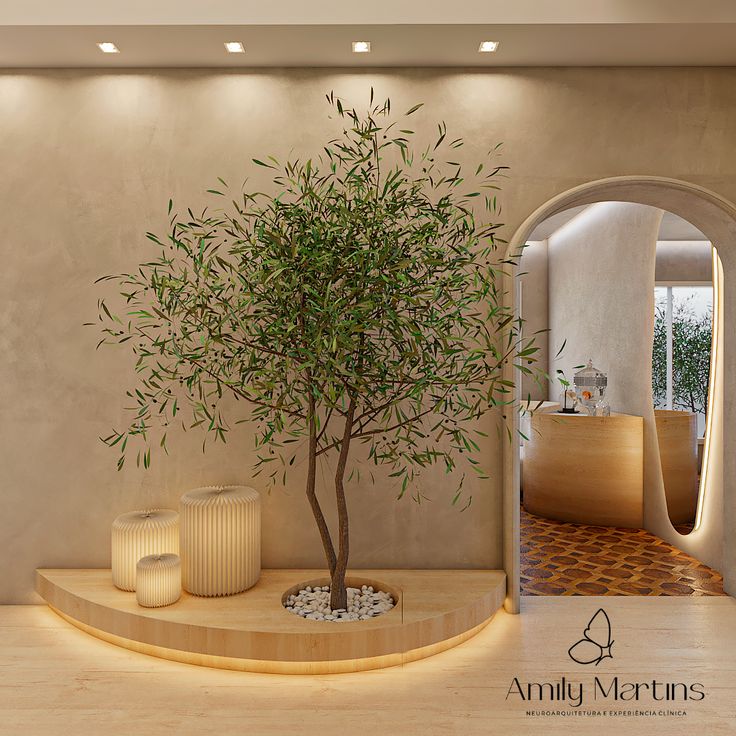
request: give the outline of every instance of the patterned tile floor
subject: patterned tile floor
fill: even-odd
[[[550,520],[530,514],[521,508],[521,593],[527,595],[723,595],[723,579],[718,573],[659,538],[643,530],[581,525]]]

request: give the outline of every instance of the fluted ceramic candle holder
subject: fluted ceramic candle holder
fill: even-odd
[[[137,602],[144,607],[160,607],[170,605],[178,601],[181,595],[181,565],[180,556],[173,554],[147,555],[137,562],[136,593]]]
[[[181,532],[182,584],[186,591],[198,596],[223,596],[238,593],[254,585],[260,576],[261,539],[260,518],[260,496],[254,489],[244,486],[203,487],[184,494],[180,502]]]
[[[112,577],[114,585],[123,590],[134,591],[136,586],[136,564],[144,556],[170,553],[179,554],[179,517],[177,511],[161,509],[147,511],[137,511],[124,514],[116,518],[112,526]]]

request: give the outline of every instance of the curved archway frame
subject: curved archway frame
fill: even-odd
[[[672,212],[689,221],[704,233],[715,247],[721,260],[725,287],[723,295],[723,318],[726,326],[736,325],[736,299],[729,298],[728,287],[736,281],[736,205],[710,190],[681,180],[650,176],[621,176],[597,180],[582,184],[559,194],[538,207],[517,229],[508,244],[507,257],[518,256],[536,226],[549,217],[570,208],[605,201],[618,201],[644,204]],[[721,499],[703,499],[704,512],[714,519],[722,518],[722,524],[696,529],[696,538],[685,543],[666,518],[654,524],[656,531],[698,557],[698,544],[707,533],[720,536],[720,564],[726,593],[736,595],[736,539],[724,531],[736,529],[736,400],[736,350],[725,329],[722,350],[724,364],[723,397],[723,490]],[[508,418],[513,441],[504,443],[503,478],[503,519],[504,565],[508,582],[506,610],[511,613],[520,612],[520,493],[519,412],[511,412]],[[665,495],[653,496],[645,491],[645,526],[650,529],[656,512],[666,508]],[[519,295],[518,264],[508,276],[507,290],[517,319],[519,315]],[[514,381],[516,402],[521,400],[520,371],[509,365],[506,377]]]

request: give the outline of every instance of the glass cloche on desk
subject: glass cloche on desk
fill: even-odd
[[[559,405],[560,403],[559,413],[568,414],[576,414],[580,413],[579,409],[577,408],[579,404],[579,399],[574,389],[569,386],[563,386],[563,390],[560,396]]]
[[[610,407],[605,397],[605,393],[607,386],[607,375],[593,365],[592,360],[588,360],[586,367],[574,374],[573,382],[578,401],[578,405],[590,415],[599,416],[610,416]]]

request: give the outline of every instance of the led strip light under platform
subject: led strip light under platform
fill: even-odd
[[[109,570],[40,569],[36,576],[36,589],[50,607],[75,626],[99,638],[134,651],[191,664],[255,672],[309,674],[348,672],[392,666],[420,659],[456,646],[478,632],[502,606],[506,593],[506,574],[497,570],[361,570],[348,573],[348,585],[370,585],[390,592],[399,600],[391,611],[367,621],[338,623],[307,620],[286,611],[282,605],[282,595],[299,584],[326,584],[323,570],[264,570],[257,585],[242,594],[219,598],[202,598],[184,594],[175,605],[150,610],[137,605],[135,594],[114,588]]]

